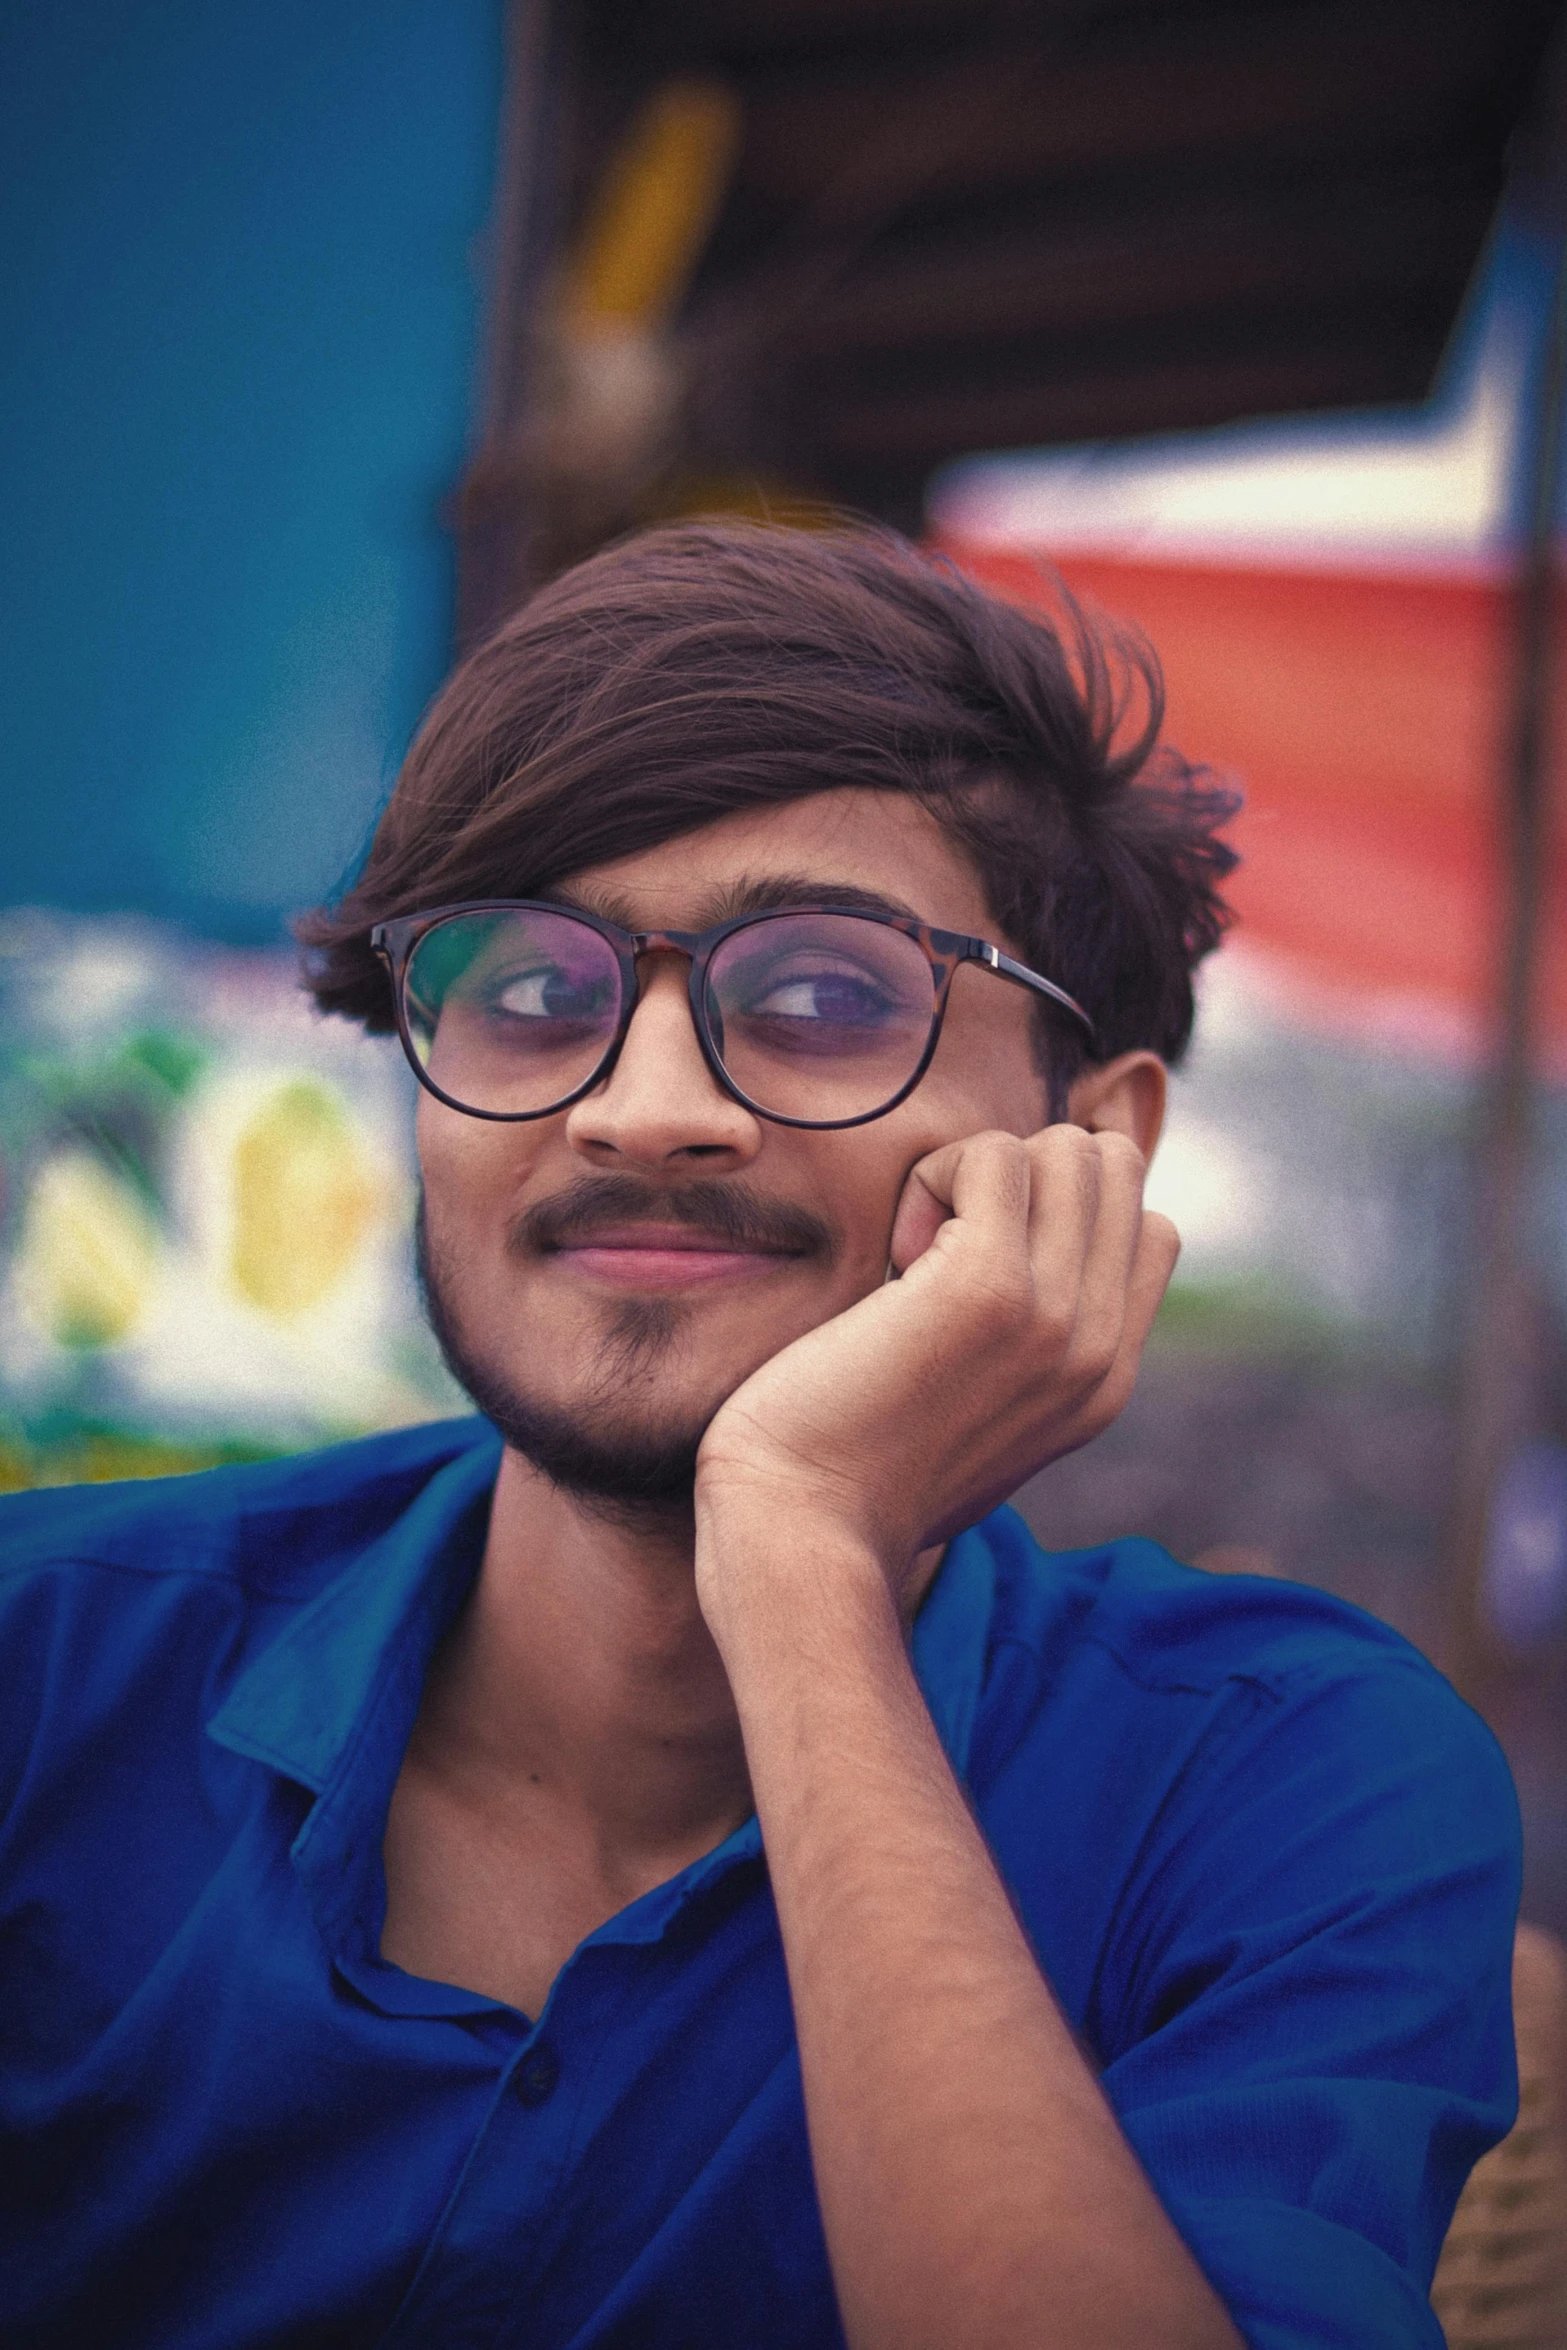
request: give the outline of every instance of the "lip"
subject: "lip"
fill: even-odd
[[[709,1231],[685,1225],[667,1226],[636,1225],[602,1228],[578,1240],[556,1245],[547,1253],[562,1269],[619,1287],[668,1289],[765,1276],[797,1260],[797,1251],[740,1247]]]

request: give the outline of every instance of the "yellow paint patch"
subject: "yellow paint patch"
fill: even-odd
[[[230,1278],[241,1295],[264,1312],[285,1319],[300,1314],[326,1296],[348,1272],[382,1209],[382,1190],[367,1165],[347,1112],[326,1086],[301,1078],[277,1089],[243,1125],[233,1146]]]
[[[739,106],[733,92],[720,82],[677,78],[654,91],[613,157],[567,268],[564,306],[569,325],[581,332],[612,323],[650,327],[666,322],[676,309],[705,246],[725,194],[740,138]]]
[[[162,1243],[156,1223],[134,1190],[89,1152],[69,1148],[54,1155],[38,1170],[27,1198],[16,1262],[19,1300],[32,1319],[59,1344],[82,1349],[105,1347],[125,1338],[139,1320],[152,1294]]]

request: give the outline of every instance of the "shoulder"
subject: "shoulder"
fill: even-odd
[[[306,1455],[164,1479],[40,1490],[0,1498],[0,1647],[14,1701],[0,1717],[0,1780],[46,1722],[103,1716],[177,1686],[209,1699],[256,1650],[398,1521],[443,1468],[498,1441],[487,1422],[471,1419],[401,1430]]]
[[[1044,1553],[1011,1511],[998,1513],[982,1529],[995,1561],[995,1595],[973,1774],[1026,1851],[1029,1819],[1046,1789],[1071,1786],[1071,1835],[1081,1842],[1081,1881],[1093,1880],[1121,1921],[1144,1895],[1167,1916],[1193,1902],[1227,1907],[1229,1890],[1271,1879],[1281,1917],[1302,1901],[1340,1898],[1348,1884],[1483,1875],[1503,1910],[1516,1899],[1520,1831],[1511,1774],[1491,1732],[1428,1660],[1389,1626],[1325,1592],[1265,1578],[1203,1574],[1144,1540],[1116,1541],[1092,1551]]]
[[[440,1469],[476,1446],[496,1443],[487,1422],[465,1419],[396,1430],[300,1456],[135,1482],[50,1488],[0,1496],[0,1606],[72,1569],[102,1569],[111,1577],[166,1584],[193,1577],[281,1598],[308,1599],[363,1544],[385,1530]]]
[[[1515,2100],[1508,1980],[1521,1865],[1517,1807],[1505,1761],[1486,1727],[1431,1665],[1390,1628],[1325,1593],[1269,1579],[1203,1575],[1141,1540],[1047,1555],[1010,1512],[981,1528],[995,1567],[976,1805],[1052,1985],[1100,2064],[1103,2088],[1163,2201],[1249,2339],[1301,2343],[1427,2339],[1425,2288],[1467,2168],[1509,2126]]]
[[[1177,1722],[1204,1745],[1264,1738],[1287,1719],[1308,1718],[1319,1726],[1325,1709],[1360,1738],[1395,1743],[1413,1733],[1469,1749],[1506,1774],[1491,1734],[1430,1662],[1394,1628],[1326,1591],[1267,1577],[1211,1574],[1182,1564],[1153,1541],[1121,1539],[1091,1550],[1045,1553],[1013,1511],[1004,1509],[981,1528],[996,1567],[990,1638],[990,1675],[1000,1688],[1011,1674],[1057,1709],[1086,1710],[1114,1737],[1124,1737],[1138,1720],[1156,1719],[1167,1750]]]
[[[992,1637],[1047,1656],[1084,1642],[1135,1685],[1176,1695],[1214,1693],[1236,1682],[1273,1692],[1314,1677],[1404,1672],[1441,1681],[1404,1636],[1363,1610],[1315,1587],[1251,1575],[1216,1575],[1181,1563],[1153,1541],[1133,1537],[1078,1551],[1045,1552],[1013,1510],[997,1511],[981,1528],[996,1564],[996,1597]]]

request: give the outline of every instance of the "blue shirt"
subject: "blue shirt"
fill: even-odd
[[[384,1820],[432,1650],[475,1574],[499,1452],[492,1430],[475,1420],[398,1433],[298,1460],[140,1486],[53,1491],[0,1502],[5,1682],[0,1731],[0,2338],[9,2350],[369,2350],[805,2349],[842,2342],[813,2188],[785,1969],[756,1822],[609,1921],[576,1949],[538,2019],[382,1960]],[[1248,2342],[1263,2350],[1441,2344],[1424,2292],[1463,2174],[1513,2112],[1508,1966],[1519,1859],[1512,1785],[1488,1733],[1407,1645],[1372,1620],[1304,1588],[1198,1575],[1142,1541],[1048,1557],[1004,1510],[952,1544],[913,1635],[919,1682],[1045,1969],[1157,2191]]]

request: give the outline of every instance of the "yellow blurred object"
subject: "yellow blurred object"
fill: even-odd
[[[701,473],[675,473],[656,484],[639,502],[638,520],[649,523],[718,515],[740,517],[791,530],[829,531],[843,526],[843,509],[776,476],[709,471]]]
[[[269,1315],[288,1319],[320,1301],[349,1271],[382,1206],[382,1189],[367,1167],[347,1112],[326,1086],[301,1078],[278,1088],[242,1127],[232,1151],[233,1219],[229,1271],[239,1293]]]
[[[194,1472],[229,1463],[277,1457],[267,1445],[238,1443],[186,1444],[109,1430],[84,1430],[59,1442],[32,1444],[20,1439],[0,1440],[0,1493],[73,1484],[162,1478]]]
[[[15,1265],[19,1299],[33,1320],[58,1343],[80,1349],[104,1347],[128,1336],[150,1299],[162,1246],[157,1224],[134,1190],[91,1153],[70,1148],[48,1159],[38,1171],[26,1202]]]
[[[567,268],[564,309],[569,329],[589,333],[607,326],[653,327],[667,320],[678,306],[721,206],[741,134],[739,108],[733,92],[719,82],[683,78],[663,84],[646,102],[611,162]]]

